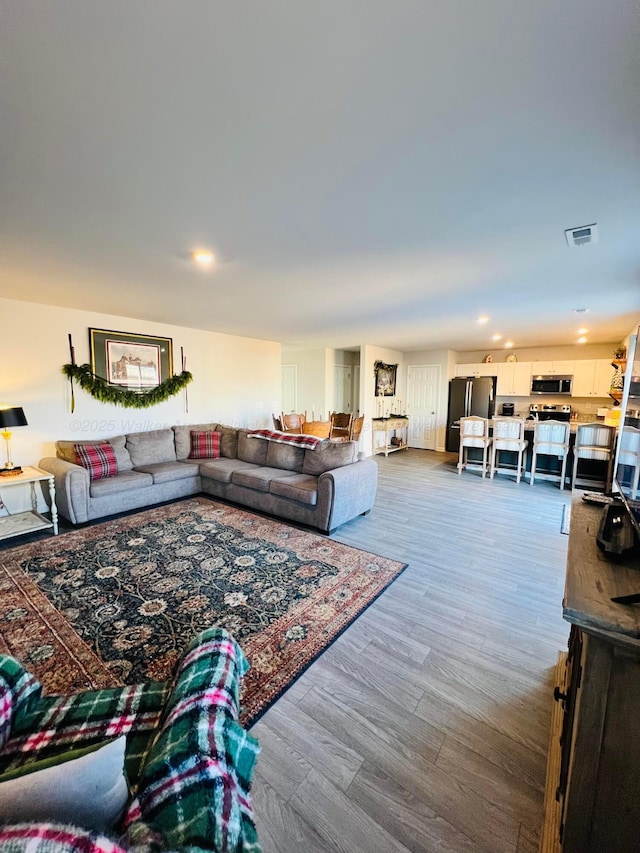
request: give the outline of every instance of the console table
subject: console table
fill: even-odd
[[[542,853],[636,853],[640,848],[640,739],[637,732],[640,715],[640,605],[613,604],[610,598],[640,592],[640,556],[636,554],[620,563],[608,560],[595,543],[603,508],[586,505],[578,495],[572,505],[563,615],[571,625],[568,653],[560,652],[557,665],[553,705],[541,848]]]
[[[387,418],[372,418],[373,445],[372,450],[373,455],[384,453],[385,457],[390,453],[398,450],[407,449],[408,445],[408,431],[409,419],[402,417],[391,417]],[[375,437],[376,432],[384,432],[384,444],[376,446]]]
[[[21,474],[0,476],[0,493],[10,486],[25,484],[30,484],[32,510],[6,515],[0,515],[0,540],[44,529],[52,528],[54,535],[58,535],[58,516],[55,498],[55,483],[53,474],[36,467],[31,466],[23,468]],[[35,487],[36,483],[47,481],[50,499],[50,505],[51,521],[37,511],[37,496]],[[3,505],[0,497],[0,507]]]

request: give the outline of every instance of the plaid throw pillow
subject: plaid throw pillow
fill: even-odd
[[[188,458],[193,459],[207,459],[220,457],[220,433],[216,431],[190,431],[190,453]]]
[[[87,445],[75,444],[74,449],[77,463],[87,469],[91,480],[95,480],[115,476],[118,474],[118,468],[114,450],[112,446],[108,443],[94,445]]]

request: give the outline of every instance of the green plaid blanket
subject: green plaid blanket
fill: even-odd
[[[0,700],[9,736],[0,752],[0,772],[126,734],[127,738],[126,770],[133,796],[124,819],[121,845],[134,853],[154,853],[161,850],[187,851],[204,850],[220,853],[260,853],[249,794],[259,745],[238,723],[240,680],[249,666],[235,639],[223,629],[213,628],[195,637],[188,647],[179,666],[174,684],[163,682],[100,690],[69,696],[40,697],[40,685],[11,658],[0,657],[0,687],[4,687],[4,698]],[[31,851],[36,840],[47,848],[48,828],[43,835],[24,833],[14,838],[17,851],[29,838]]]
[[[131,788],[135,788],[153,734],[157,729],[172,686],[167,682],[151,682],[147,684],[104,689],[68,696],[45,696],[29,704],[26,710],[15,715],[12,722],[11,735],[0,751],[0,774],[21,767],[31,762],[54,757],[68,752],[73,749],[92,745],[127,734],[125,768]],[[1,663],[0,672],[4,670],[5,663]]]
[[[157,739],[151,748],[140,778],[137,796],[131,804],[125,819],[127,845],[140,851],[157,849],[158,831],[170,848],[198,848],[217,852],[260,853],[249,795],[254,768],[259,748],[258,743],[238,723],[238,696],[240,679],[248,669],[248,663],[236,642],[225,629],[214,628],[199,635],[190,643],[179,669],[176,684],[167,704]]]

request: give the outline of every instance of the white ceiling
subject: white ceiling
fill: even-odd
[[[640,318],[640,20],[636,0],[321,0],[133,0],[2,0],[2,143],[0,148],[3,274],[0,295],[308,346],[346,347],[366,343],[408,351],[446,347],[468,351],[488,346],[490,334],[498,329],[518,347],[574,343],[578,326],[589,327],[589,343],[620,341]],[[599,225],[599,244],[569,250],[563,229],[594,222]],[[188,256],[197,247],[210,247],[220,262],[210,273],[197,269]],[[480,312],[492,317],[485,328],[474,323]]]

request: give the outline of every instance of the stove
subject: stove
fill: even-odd
[[[563,422],[569,422],[571,419],[571,406],[567,405],[547,405],[531,404],[529,418],[542,421],[551,420],[557,420]]]

